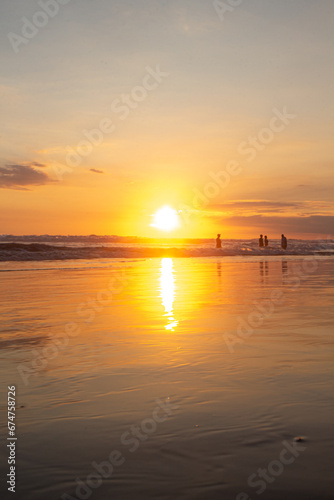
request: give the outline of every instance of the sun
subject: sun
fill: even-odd
[[[168,232],[179,227],[180,223],[178,214],[176,210],[168,206],[164,206],[157,211],[153,216],[153,223],[150,225],[160,230]]]

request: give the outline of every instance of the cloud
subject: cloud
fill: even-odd
[[[28,164],[28,166],[32,166],[32,167],[34,166],[39,168],[43,168],[47,167],[47,165],[36,162],[31,162],[33,163]]]
[[[27,165],[17,164],[7,165],[4,167],[0,167],[0,188],[8,189],[12,189],[27,190],[31,186],[39,186],[47,184],[53,182],[46,173],[38,171],[35,167],[44,167],[44,165],[35,162]]]
[[[219,216],[223,217],[238,216],[248,217],[253,216],[279,215],[288,216],[299,216],[301,217],[315,215],[333,215],[333,204],[325,201],[314,200],[310,201],[301,201],[281,202],[262,200],[237,200],[209,207],[209,209],[206,213],[206,216]]]
[[[266,231],[268,235],[270,232],[278,235],[283,232],[293,234],[321,234],[333,236],[334,234],[334,215],[312,215],[299,217],[297,216],[273,216],[253,215],[251,216],[235,216],[220,218],[216,216],[213,218],[218,222],[222,222],[222,220],[230,226],[242,227],[255,229],[260,232]]]
[[[90,168],[90,172],[96,173],[99,174],[104,174],[104,173],[103,171],[92,168],[91,170]]]
[[[237,201],[227,202],[223,204],[216,205],[212,207],[215,211],[220,211],[226,214],[241,215],[248,215],[262,213],[282,213],[293,212],[299,209],[303,208],[303,203],[299,202],[279,202],[263,200],[239,200]]]

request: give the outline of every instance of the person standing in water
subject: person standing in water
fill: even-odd
[[[266,248],[269,244],[269,242],[267,237],[265,234],[264,239],[264,245]]]
[[[287,248],[287,239],[283,233],[281,236],[281,245],[282,249],[286,250]]]
[[[264,245],[263,239],[263,235],[261,233],[259,240],[259,247],[263,247]]]
[[[217,233],[216,244],[216,248],[221,248],[221,241],[220,236],[222,235],[218,234]]]

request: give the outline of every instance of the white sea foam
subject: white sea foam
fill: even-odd
[[[0,261],[29,261],[81,259],[120,258],[148,258],[169,256],[174,257],[201,257],[224,256],[263,256],[286,255],[312,255],[316,254],[329,255],[334,255],[334,240],[330,239],[324,240],[289,240],[287,250],[281,249],[279,240],[272,240],[268,248],[258,248],[258,240],[222,240],[222,249],[216,249],[213,240],[173,240],[166,242],[131,238],[103,237],[35,237],[23,237],[11,242],[9,237],[2,237],[0,241]]]

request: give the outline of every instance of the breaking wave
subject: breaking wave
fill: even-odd
[[[278,240],[272,241],[268,248],[259,248],[256,240],[222,240],[222,249],[215,249],[213,240],[199,240],[195,243],[191,242],[164,244],[137,242],[129,242],[96,244],[88,241],[59,243],[55,244],[30,242],[8,242],[0,243],[0,261],[47,261],[81,259],[126,258],[151,258],[174,257],[198,257],[237,256],[266,256],[289,255],[334,255],[334,240],[290,240],[287,251],[282,250]]]

